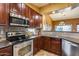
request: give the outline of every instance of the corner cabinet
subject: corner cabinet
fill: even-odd
[[[43,40],[43,47],[44,45],[43,49],[56,54],[59,55],[61,55],[62,52],[61,49],[62,51],[61,46],[62,48],[61,44],[62,46],[61,39],[59,38],[48,37],[44,37],[42,38]]]
[[[31,8],[29,6],[29,15],[30,27],[35,28],[40,28],[40,24],[42,23],[42,15],[41,15],[35,11]]]
[[[59,38],[50,38],[50,42],[51,46],[50,48],[50,52],[54,53],[58,55],[61,55],[62,51],[62,46],[61,39]]]
[[[0,56],[12,56],[13,55],[12,46],[7,46],[9,47],[0,48]]]

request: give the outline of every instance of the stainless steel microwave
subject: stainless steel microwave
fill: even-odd
[[[24,19],[16,17],[10,16],[9,19],[9,25],[12,26],[29,26],[29,20]]]

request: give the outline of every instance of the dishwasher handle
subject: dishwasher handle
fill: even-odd
[[[78,47],[79,45],[75,43],[69,42],[67,43],[73,46]]]

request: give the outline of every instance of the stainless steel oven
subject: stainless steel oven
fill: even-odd
[[[24,32],[9,32],[5,33],[8,34],[6,36],[8,41],[10,41],[13,45],[13,56],[29,56],[33,55],[33,40],[28,38],[29,37],[25,36]]]
[[[31,40],[17,44],[13,46],[13,52],[14,50],[13,55],[16,56],[32,56],[33,54],[33,40]]]

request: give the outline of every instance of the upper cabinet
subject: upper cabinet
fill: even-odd
[[[36,29],[37,28],[41,26],[41,20],[42,22],[41,17],[41,15],[37,13],[35,13],[34,15],[35,25]]]
[[[10,4],[4,3],[0,3],[0,25],[7,25],[8,17],[9,5]]]
[[[33,22],[35,22],[33,17],[34,15],[33,11],[34,12],[35,11],[30,8],[29,9],[29,17],[30,27],[32,27],[33,28],[35,23]]]
[[[20,3],[10,3],[9,6],[9,11],[11,12],[12,11],[16,11],[14,12],[18,15],[21,15],[22,14],[21,10],[21,6]]]
[[[30,26],[28,27],[35,28],[40,27],[41,22],[41,18],[42,16],[31,8],[25,4],[21,3],[0,3],[0,25],[8,25],[9,19],[9,14],[10,12],[14,12],[14,13],[23,17],[24,17],[29,20],[30,24]]]
[[[40,27],[42,20],[42,16],[38,13],[32,9],[30,7],[29,9],[29,13],[30,23],[30,27],[39,28],[40,28]]]

